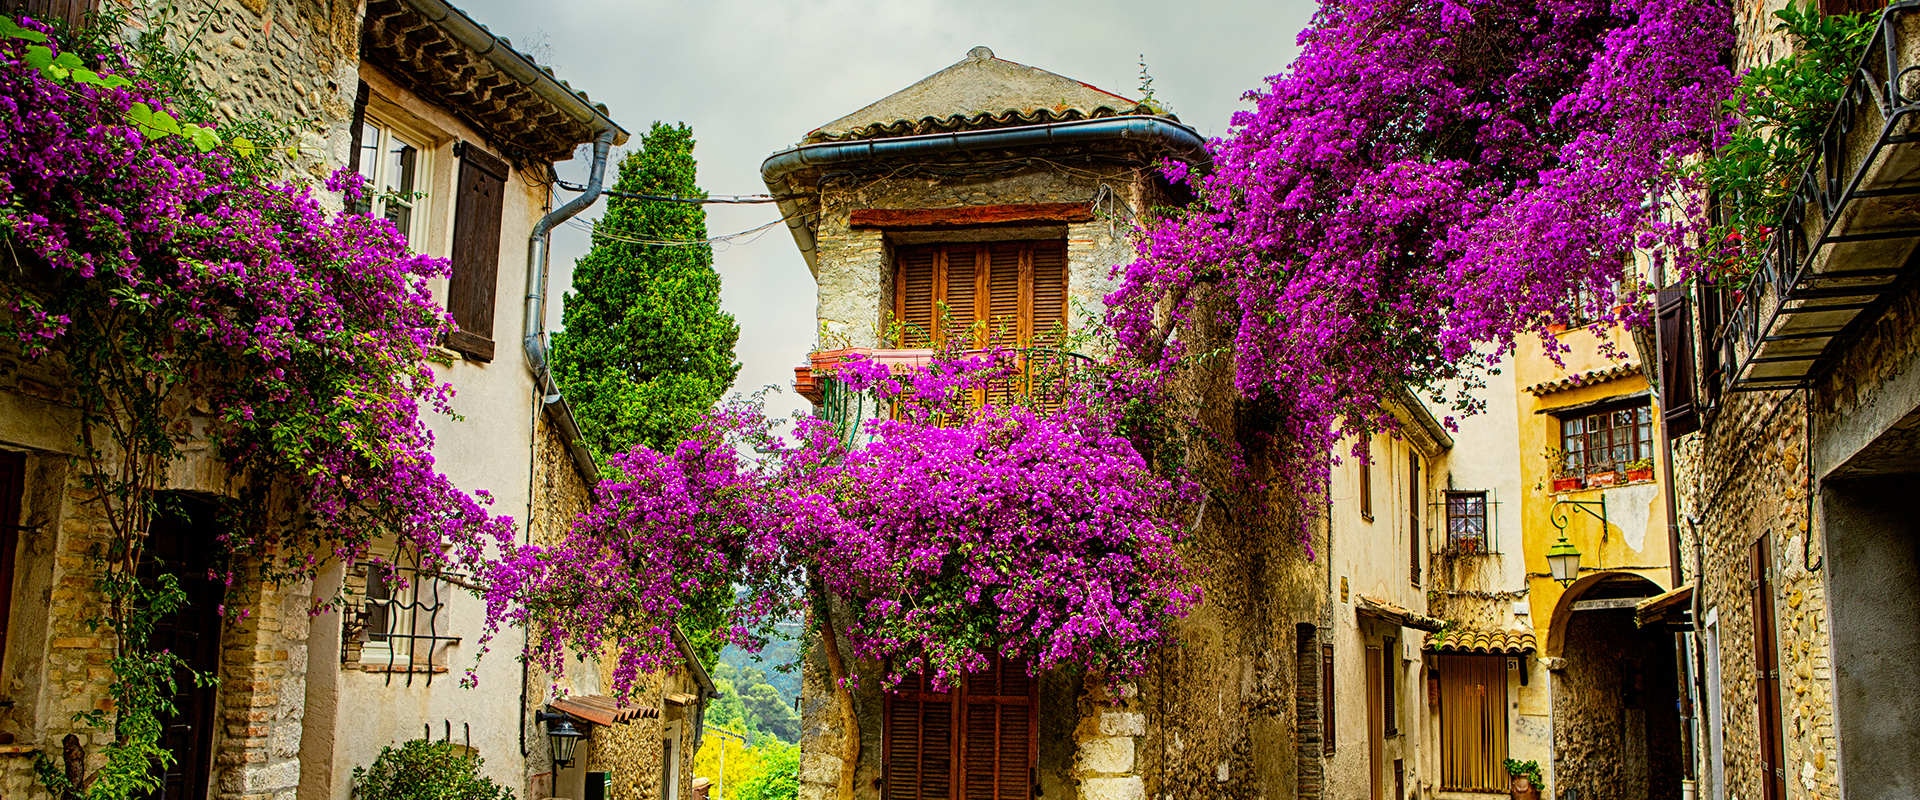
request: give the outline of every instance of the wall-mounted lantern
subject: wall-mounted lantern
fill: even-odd
[[[1578,579],[1579,565],[1581,554],[1563,535],[1554,546],[1548,550],[1546,556],[1551,576],[1565,588]]]
[[[553,764],[556,770],[573,766],[575,752],[580,741],[588,735],[575,725],[572,717],[564,713],[551,713],[542,711],[536,713],[536,721],[546,724],[548,737],[550,741]]]

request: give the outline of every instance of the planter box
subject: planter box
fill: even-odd
[[[1564,492],[1577,490],[1583,488],[1584,484],[1583,478],[1579,476],[1563,476],[1554,478],[1551,489],[1555,492]]]
[[[1641,482],[1653,480],[1653,470],[1649,468],[1647,469],[1639,469],[1627,470],[1626,475],[1627,482]]]
[[[1541,795],[1538,787],[1534,787],[1528,779],[1518,776],[1512,776],[1509,791],[1511,800],[1540,800]]]
[[[1613,471],[1591,473],[1585,477],[1588,487],[1606,487],[1615,485],[1618,481],[1618,473]]]

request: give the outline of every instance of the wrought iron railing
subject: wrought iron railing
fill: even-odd
[[[1920,194],[1920,150],[1914,115],[1920,106],[1920,0],[1899,0],[1888,5],[1852,78],[1840,100],[1753,274],[1735,291],[1705,286],[1698,304],[1713,341],[1702,372],[1710,382],[1708,393],[1799,388],[1808,385],[1835,354],[1836,344],[1851,333],[1869,310],[1877,308],[1910,270],[1915,243],[1920,241],[1920,217],[1905,198]]]
[[[865,392],[855,391],[834,375],[837,365],[850,356],[864,357],[900,370],[923,366],[942,356],[929,349],[884,349],[851,348],[811,354],[809,366],[796,368],[795,390],[819,406],[819,414],[833,425],[839,440],[851,446],[858,441],[863,423],[872,419],[899,415],[900,409]],[[1039,347],[1001,350],[1013,360],[1010,373],[987,381],[984,387],[973,390],[972,406],[1019,404],[1055,409],[1065,398],[1073,381],[1082,377],[1093,362],[1088,356],[1056,348]],[[947,355],[981,355],[982,351]]]

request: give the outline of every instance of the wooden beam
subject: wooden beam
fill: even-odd
[[[851,226],[857,228],[906,229],[945,229],[991,225],[1032,224],[1091,221],[1094,217],[1090,205],[1078,203],[1039,203],[1026,204],[990,205],[916,209],[855,209],[851,215]]]
[[[1628,597],[1577,601],[1570,606],[1572,611],[1610,610],[1619,609],[1633,609],[1648,597]]]

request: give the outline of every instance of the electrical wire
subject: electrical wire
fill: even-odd
[[[742,195],[724,195],[693,198],[629,193],[603,189],[602,194],[611,197],[662,202],[670,202],[690,204],[762,204],[778,202],[781,198],[766,194]],[[577,192],[584,192],[586,187],[565,181],[556,181],[560,187]]]

